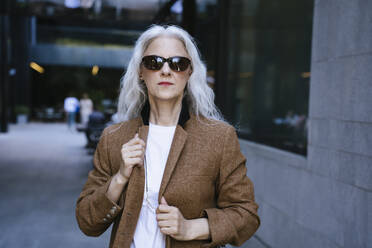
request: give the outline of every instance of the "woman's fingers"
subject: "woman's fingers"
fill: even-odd
[[[171,206],[160,204],[157,209],[157,213],[168,213],[174,210],[176,208]]]
[[[139,151],[138,150],[134,151],[128,152],[126,156],[129,158],[139,157],[143,155],[143,151],[141,150]]]
[[[156,217],[160,231],[164,234],[169,235],[178,240],[188,240],[187,232],[188,228],[187,225],[187,221],[182,214],[178,208],[173,206],[168,206],[164,198],[163,200],[162,198],[161,203],[157,209],[157,217]]]
[[[136,151],[141,151],[143,154],[145,151],[145,147],[144,147],[141,145],[138,145],[134,146],[123,146],[121,150],[122,153],[130,153]]]
[[[142,166],[143,166],[144,155],[145,151],[145,143],[141,138],[140,140],[139,136],[137,132],[134,137],[126,143],[122,145],[121,150],[121,154],[123,162],[120,167],[120,172],[124,177],[128,178],[131,176],[133,168],[137,165]]]
[[[171,227],[176,224],[174,221],[170,220],[164,220],[162,221],[158,221],[158,226],[161,227]]]
[[[128,152],[138,150],[142,150],[144,153],[145,149],[145,145],[144,141],[138,138],[139,139],[129,141],[129,142],[123,145],[121,151],[124,152]]]
[[[143,146],[144,148],[145,146],[145,142],[141,139],[140,138],[136,138],[134,141],[134,144],[139,144]]]
[[[145,146],[145,142],[141,139],[139,137],[135,137],[137,138],[134,138],[129,141],[124,145],[126,145],[130,146],[138,144]]]
[[[156,217],[157,221],[159,221],[167,220],[171,219],[171,215],[168,213],[159,213],[159,215],[158,213]]]
[[[121,152],[122,154],[123,159],[137,157],[143,157],[144,153],[145,153],[144,149],[129,151],[125,148],[122,148]]]
[[[171,227],[161,227],[160,229],[161,233],[165,234],[166,235],[170,235],[174,234],[173,228]]]
[[[143,150],[144,150],[144,146],[139,144],[135,145],[129,146],[127,148],[127,151]]]
[[[142,159],[140,158],[129,158],[127,159],[128,163],[134,167],[134,165],[142,165]]]

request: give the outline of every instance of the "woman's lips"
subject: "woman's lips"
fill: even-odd
[[[162,82],[158,83],[158,85],[162,85],[166,86],[173,85],[172,83],[168,82]]]

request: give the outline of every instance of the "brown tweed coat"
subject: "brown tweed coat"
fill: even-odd
[[[159,192],[159,202],[163,195],[170,206],[177,206],[186,219],[191,219],[204,217],[208,218],[211,236],[211,240],[197,241],[178,241],[167,235],[166,240],[166,248],[217,247],[228,243],[238,246],[251,237],[257,229],[260,223],[257,213],[257,205],[254,200],[253,184],[246,175],[245,157],[241,153],[235,129],[230,125],[200,117],[200,122],[195,115],[187,113],[183,105],[180,117],[174,136]],[[118,170],[122,162],[121,153],[121,146],[134,137],[135,133],[139,132],[139,137],[146,141],[149,128],[148,123],[148,111],[141,110],[143,116],[105,128],[94,156],[94,168],[89,174],[88,179],[77,202],[76,215],[80,229],[88,236],[100,236],[113,222],[110,244],[110,248],[129,248],[135,231],[143,199],[145,178],[143,167],[135,167],[129,181],[117,203],[110,201],[106,193],[112,177]]]

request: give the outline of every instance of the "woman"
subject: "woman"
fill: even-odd
[[[89,116],[93,111],[93,103],[92,101],[89,97],[87,93],[84,93],[82,98],[80,101],[80,109],[81,123],[85,128],[87,125],[89,120]]]
[[[86,234],[92,236],[99,236],[113,223],[110,247],[129,247],[133,248],[146,247],[216,247],[226,244],[240,245],[252,236],[259,226],[258,207],[254,200],[253,185],[246,175],[245,159],[241,152],[234,128],[223,121],[213,102],[214,98],[213,91],[207,86],[205,65],[201,62],[197,49],[190,36],[183,29],[173,26],[159,26],[155,25],[143,33],[136,43],[133,56],[123,79],[119,102],[118,113],[124,121],[105,129],[98,145],[94,158],[94,169],[89,173],[88,180],[77,202],[76,215],[81,230]]]

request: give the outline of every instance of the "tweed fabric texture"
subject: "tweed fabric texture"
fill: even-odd
[[[164,196],[169,205],[177,207],[186,219],[193,219],[203,217],[208,218],[211,236],[210,240],[179,241],[167,236],[166,240],[167,248],[217,247],[229,243],[238,247],[252,236],[261,224],[257,212],[258,206],[255,202],[253,184],[246,174],[245,158],[241,152],[235,129],[230,125],[222,122],[209,120],[203,117],[198,118],[190,113],[190,117],[183,126],[177,125],[160,187],[158,201]],[[103,233],[112,223],[113,225],[109,248],[129,248],[133,237],[142,204],[145,180],[143,167],[136,166],[117,204],[109,200],[106,193],[112,178],[118,171],[122,162],[121,155],[121,146],[131,140],[138,131],[140,138],[146,141],[149,127],[145,125],[142,117],[134,119],[111,126],[104,130],[94,156],[94,169],[89,173],[87,181],[78,199],[76,207],[76,217],[80,228],[86,235],[97,236]]]

